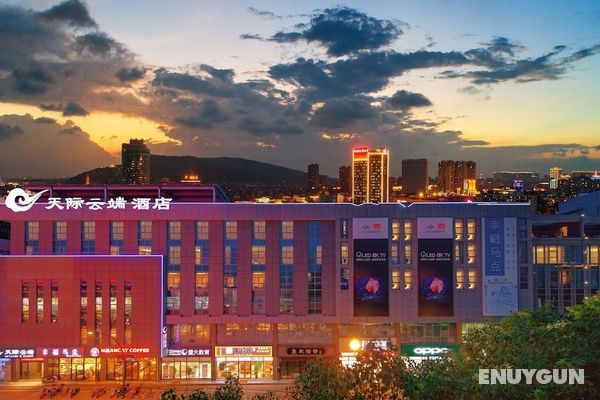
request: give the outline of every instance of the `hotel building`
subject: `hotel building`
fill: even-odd
[[[386,149],[380,149],[370,150],[365,147],[357,147],[353,149],[352,166],[352,191],[353,201],[355,204],[370,203],[384,203],[389,201],[389,151]]]
[[[0,205],[0,219],[11,223],[10,255],[0,257],[0,365],[5,381],[56,375],[62,380],[120,380],[123,375],[132,380],[193,379],[216,380],[235,372],[241,379],[262,380],[294,378],[313,360],[321,356],[351,364],[366,341],[408,357],[424,357],[434,351],[455,350],[468,326],[533,307],[530,206],[526,204],[448,203],[384,204],[277,204],[229,203],[216,186],[74,186],[30,187],[33,193],[47,190],[27,211],[9,202]]]

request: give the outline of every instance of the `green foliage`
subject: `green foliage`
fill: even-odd
[[[178,397],[174,388],[168,388],[161,393],[160,398],[162,400],[179,400],[179,397]]]
[[[235,375],[231,375],[226,378],[225,384],[218,387],[215,391],[213,396],[214,400],[243,400],[243,389],[239,381],[239,378]]]
[[[272,392],[265,392],[267,393],[257,394],[252,397],[252,400],[281,400],[281,397],[278,395]]]
[[[210,395],[203,390],[201,389],[197,389],[189,395],[187,397],[185,400],[211,400]],[[183,399],[184,398],[180,399],[183,400]]]
[[[353,377],[350,371],[342,366],[339,362],[333,362],[322,359],[319,359],[314,362],[309,364],[305,372],[294,381],[290,391],[290,396],[292,400],[343,400],[347,399],[353,384]]]

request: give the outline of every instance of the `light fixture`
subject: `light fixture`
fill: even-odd
[[[351,341],[350,339],[349,345],[350,349],[355,352],[359,351],[361,347],[361,342],[357,339],[352,339]]]

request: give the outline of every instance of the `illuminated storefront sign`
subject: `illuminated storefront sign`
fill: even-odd
[[[35,348],[0,348],[0,358],[14,359],[15,358],[35,358]]]
[[[104,202],[101,198],[92,198],[85,200],[79,197],[49,197],[45,209],[71,210],[84,209],[95,211],[107,209],[122,210],[156,210],[161,211],[170,209],[170,205],[173,199],[164,197],[152,198],[138,197],[140,198],[133,198],[130,202],[122,197],[111,198]],[[10,191],[5,201],[5,206],[15,212],[23,212],[28,211],[47,190],[31,195],[21,188],[15,188]]]
[[[112,347],[104,348],[92,347],[89,351],[90,357],[97,357],[101,355],[108,355],[115,354],[117,355],[122,354],[126,355],[149,354],[151,349],[147,347]]]
[[[84,357],[84,352],[82,348],[64,347],[45,347],[37,349],[37,357],[54,357],[75,358]]]
[[[287,354],[290,355],[321,355],[325,354],[325,349],[323,348],[308,348],[304,347],[298,348],[299,347],[295,347],[291,348],[287,348]]]
[[[167,349],[167,356],[179,356],[183,357],[190,356],[200,356],[211,357],[211,351],[210,347],[202,347],[198,348],[194,348],[172,349]]]
[[[401,350],[402,356],[409,357],[439,357],[446,353],[450,351],[457,353],[460,351],[458,345],[448,344],[425,344],[411,345],[405,344],[407,345],[401,345]]]
[[[272,346],[218,346],[214,348],[216,356],[234,357],[237,356],[272,356]]]

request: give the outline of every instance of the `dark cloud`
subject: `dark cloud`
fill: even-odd
[[[314,113],[314,123],[320,126],[331,128],[341,128],[353,123],[358,120],[374,118],[377,112],[370,105],[372,99],[365,96],[356,96],[354,97],[338,98],[329,100],[320,108]]]
[[[186,116],[176,118],[176,122],[180,123],[188,127],[197,128],[211,128],[216,124],[229,120],[230,117],[221,109],[217,102],[211,99],[208,99],[203,101],[200,107],[193,113],[188,112]]]
[[[260,10],[253,7],[248,7],[248,11],[253,14],[257,16],[262,17],[266,19],[281,19],[284,17],[275,14],[275,13],[268,11],[264,10]]]
[[[21,134],[23,134],[24,131],[20,127],[7,124],[4,123],[0,123],[0,141],[12,138]]]
[[[525,49],[519,43],[515,42],[508,38],[504,37],[494,37],[491,42],[487,43],[486,44],[489,51],[496,54],[499,54],[513,57],[517,53]]]
[[[82,106],[75,102],[67,102],[66,104],[58,103],[52,103],[40,104],[40,108],[47,111],[57,111],[62,112],[62,116],[84,116],[89,114],[87,110],[82,107]]]
[[[165,70],[158,70],[152,84],[156,86],[170,88],[201,94],[209,95],[219,97],[230,97],[234,95],[232,88],[228,85],[223,85],[222,82],[217,82],[213,79],[211,80],[185,73],[173,72],[169,72]]]
[[[131,82],[136,81],[144,77],[146,72],[145,68],[141,67],[130,67],[132,68],[123,67],[117,71],[116,76],[122,82]]]
[[[200,65],[200,70],[207,72],[213,77],[229,83],[233,82],[233,79],[236,73],[231,69],[218,69],[206,64]]]
[[[403,33],[397,22],[371,17],[355,9],[344,7],[339,8],[330,8],[315,12],[307,24],[301,24],[297,26],[300,31],[292,32],[278,32],[269,39],[278,42],[295,42],[301,40],[318,43],[327,49],[327,54],[334,56],[340,56],[356,53],[361,50],[369,50],[378,49],[389,44]]]
[[[107,34],[103,32],[91,32],[76,38],[76,44],[80,52],[86,52],[93,55],[102,56],[106,56],[110,54],[114,54],[116,55],[123,54],[126,50],[124,46],[112,38]]]
[[[96,22],[91,17],[85,4],[78,0],[67,0],[39,14],[45,19],[52,21],[59,21],[64,22],[71,26],[85,28],[97,26]]]
[[[49,84],[53,83],[54,79],[51,73],[47,69],[40,65],[33,65],[27,68],[17,68],[12,72],[13,84],[14,90],[22,94],[32,96],[42,94],[46,92]]]
[[[415,107],[421,107],[428,106],[432,105],[431,101],[426,97],[419,93],[415,93],[404,90],[399,90],[386,100],[386,103],[393,108],[400,109],[407,109]]]
[[[257,34],[247,33],[243,34],[242,33],[239,37],[242,39],[251,40],[259,40],[261,41],[266,40],[263,37]]]
[[[57,122],[55,119],[47,117],[40,117],[33,120],[37,123],[48,124],[52,124]]]
[[[273,121],[266,121],[253,116],[247,116],[242,118],[238,124],[238,128],[260,137],[271,134],[286,135],[296,135],[304,133],[304,129],[298,126],[291,125],[287,120],[280,118]]]

